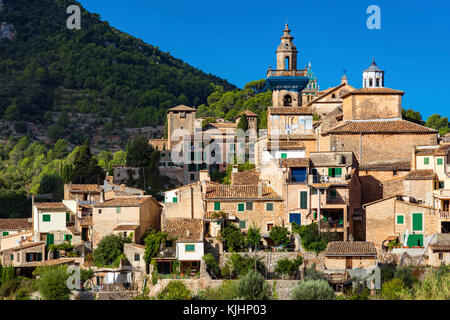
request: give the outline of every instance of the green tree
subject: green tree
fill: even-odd
[[[421,115],[420,112],[415,111],[412,109],[403,109],[402,107],[402,116],[405,117],[409,118],[413,120],[415,120],[419,122],[422,122],[423,120]]]
[[[70,290],[68,289],[67,282],[69,275],[67,272],[67,266],[46,266],[42,267],[37,267],[33,274],[40,277],[36,281],[39,291],[45,300],[69,300]]]
[[[160,250],[162,245],[168,238],[168,234],[163,232],[157,231],[156,231],[152,229],[147,234],[144,239],[145,247],[146,247],[144,256],[144,260],[145,260],[147,264],[150,264],[152,258],[157,256]]]
[[[381,293],[382,297],[387,300],[401,300],[404,296],[408,294],[408,291],[404,283],[401,279],[395,278],[391,280],[382,284]]]
[[[261,274],[253,271],[251,271],[244,276],[239,280],[238,289],[238,296],[246,300],[265,300],[269,299],[270,295],[270,287],[265,280]]]
[[[19,108],[15,105],[10,105],[6,110],[4,114],[4,119],[8,121],[12,121],[20,119],[20,113]]]
[[[149,143],[148,139],[143,136],[141,136],[133,140],[127,152],[126,162],[128,166],[137,167],[148,167],[151,163],[151,158],[153,150],[152,146]]]
[[[68,111],[63,111],[60,115],[58,119],[57,124],[58,125],[63,128],[67,128],[70,124],[70,120],[69,115],[67,112]]]
[[[191,292],[182,281],[172,281],[162,290],[157,295],[157,300],[191,300],[192,293]]]
[[[244,236],[239,228],[234,225],[229,225],[224,228],[224,229],[220,231],[218,239],[223,242],[228,251],[232,252],[237,251],[241,249],[245,242]]]
[[[289,258],[283,258],[285,259],[278,260],[277,265],[275,269],[275,273],[282,277],[287,276],[291,277],[295,275],[299,270],[300,265],[303,263],[303,257],[300,256],[292,260],[287,259]]]
[[[53,150],[53,159],[62,159],[66,157],[68,153],[68,148],[67,143],[65,139],[59,139],[55,144]]]
[[[248,125],[249,125],[247,117],[245,113],[244,112],[241,116],[237,126],[237,129],[240,129],[244,131],[248,130]]]
[[[330,286],[327,281],[323,280],[307,280],[305,281],[300,281],[299,284],[294,287],[291,294],[291,300],[335,300],[335,295],[334,291]]]
[[[116,235],[111,234],[106,236],[102,238],[97,247],[93,253],[93,261],[95,265],[100,266],[118,265],[120,263],[119,259],[123,253],[124,241],[123,237]]]
[[[90,146],[89,142],[87,139],[84,144],[80,147],[78,152],[75,157],[73,167],[72,182],[80,184],[102,184],[105,176],[103,169],[99,166],[96,158],[91,155]]]
[[[442,117],[438,114],[434,114],[428,118],[425,124],[427,127],[438,130],[440,134],[440,135],[444,135],[448,133],[449,131],[449,127],[448,118],[446,117]]]
[[[213,272],[216,277],[220,276],[220,269],[218,264],[215,258],[211,253],[206,253],[202,258],[205,262],[206,266],[209,270]]]
[[[276,246],[285,245],[287,245],[291,243],[289,236],[289,230],[285,227],[278,226],[274,226],[269,233],[270,238],[273,240]]]
[[[245,238],[245,243],[247,247],[255,248],[255,247],[259,245],[261,237],[260,230],[260,229],[253,226],[251,226],[248,230],[246,235]]]

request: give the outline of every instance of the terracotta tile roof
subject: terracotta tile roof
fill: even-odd
[[[237,124],[235,123],[211,123],[207,125],[210,127],[212,127],[220,129],[221,128],[236,128],[237,126]]]
[[[66,206],[61,202],[35,202],[34,205],[37,209],[48,209],[67,210]]]
[[[411,162],[409,161],[399,160],[397,161],[381,161],[369,163],[367,163],[360,165],[359,169],[363,171],[410,171],[411,169]]]
[[[308,158],[292,158],[288,159],[281,159],[281,166],[284,167],[309,167],[310,163],[310,159]]]
[[[301,150],[305,149],[305,147],[304,143],[300,140],[280,140],[276,141],[272,140],[267,143],[267,149],[270,150]]]
[[[71,192],[90,192],[97,193],[101,192],[102,186],[94,184],[69,184],[68,186],[68,190]]]
[[[268,107],[268,112],[273,115],[312,115],[313,113],[311,108],[309,107]]]
[[[75,263],[75,259],[71,258],[59,258],[61,259],[45,260],[47,261],[34,262],[21,264],[20,266],[28,267],[47,266],[53,266],[65,264],[71,264]]]
[[[141,197],[119,197],[108,200],[101,203],[95,204],[94,207],[119,207],[117,206],[126,207],[131,207],[138,206],[144,203],[151,198],[153,197],[149,196],[143,196]]]
[[[380,88],[363,88],[351,91],[341,97],[344,98],[350,95],[357,95],[355,94],[364,95],[376,95],[395,94],[404,95],[405,92],[397,90],[384,87]]]
[[[243,200],[247,199],[256,200],[283,200],[272,188],[264,186],[262,188],[262,194],[258,196],[258,185],[218,185],[214,186],[208,186],[206,192],[206,199],[216,199],[239,200]]]
[[[28,222],[28,219],[0,219],[0,230],[20,230],[31,229],[32,225],[32,222]]]
[[[416,156],[433,156],[436,150],[438,149],[434,148],[420,148],[422,149],[417,149],[415,153]]]
[[[259,178],[260,172],[255,170],[250,170],[252,171],[236,172],[232,173],[231,178],[231,184],[234,185],[257,185],[259,182]]]
[[[430,248],[435,251],[450,251],[450,244],[433,244],[429,245]]]
[[[437,156],[446,156],[449,149],[450,148],[450,144],[446,144],[448,143],[444,144],[441,144],[437,150],[435,151],[434,155]]]
[[[424,169],[421,170],[414,170],[409,173],[405,178],[407,180],[432,180],[437,176],[435,172],[433,170],[429,169],[422,170]]]
[[[30,243],[25,243],[15,247],[4,250],[0,251],[2,252],[9,251],[19,251],[25,249],[26,249],[37,246],[45,245],[45,242],[28,242]]]
[[[79,231],[74,227],[67,227],[68,230],[74,235],[79,235],[82,233]]]
[[[163,227],[163,232],[167,233],[169,236],[177,239],[177,241],[203,241],[203,219],[196,219],[174,218],[169,218],[165,220]]]
[[[167,112],[172,111],[196,111],[196,109],[194,108],[183,105],[179,105],[179,106],[174,107],[167,110]]]
[[[340,241],[336,242],[330,242],[327,247],[324,253],[325,256],[371,256],[376,257],[377,255],[376,249],[374,243],[370,242],[360,241]]]
[[[240,114],[240,115],[244,114],[248,117],[257,117],[259,116],[255,113],[249,110],[245,110],[245,111]]]
[[[349,121],[343,124],[341,124],[324,133],[325,134],[357,134],[361,133],[372,134],[392,134],[407,133],[424,134],[437,133],[437,131],[405,120],[381,120],[379,121]]]
[[[130,230],[135,230],[139,228],[139,225],[131,224],[124,224],[116,226],[113,230],[115,231]]]
[[[332,111],[330,112],[325,115],[327,117],[338,117],[343,115],[343,111],[341,107],[337,107]]]
[[[145,250],[146,248],[146,246],[144,245],[133,243],[126,243],[123,245],[127,246],[131,246],[141,249]]]

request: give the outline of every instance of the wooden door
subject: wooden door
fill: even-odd
[[[352,260],[351,256],[349,259],[347,256],[346,261],[346,269],[352,269]]]

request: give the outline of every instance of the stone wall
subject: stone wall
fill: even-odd
[[[275,270],[278,261],[287,258],[290,260],[292,260],[299,256],[302,256],[301,252],[269,252],[260,251],[256,252],[251,253],[247,252],[242,252],[237,254],[244,255],[248,255],[252,257],[256,254],[257,257],[263,262],[266,267],[268,272],[271,273]],[[221,257],[220,266],[223,267],[228,259],[233,253],[225,252]]]
[[[131,300],[139,294],[141,292],[135,291],[112,291],[108,292],[104,291],[101,291],[97,293],[97,300]]]

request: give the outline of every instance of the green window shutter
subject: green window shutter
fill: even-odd
[[[241,229],[245,229],[246,227],[246,221],[239,221],[239,226]]]
[[[10,260],[13,261],[14,261],[14,254],[11,254],[10,256]]]
[[[439,189],[445,189],[445,182],[443,181],[439,181],[438,185],[439,187]]]
[[[422,246],[424,245],[423,236],[423,234],[412,234],[408,236],[407,246],[409,247]]]
[[[397,224],[404,224],[404,216],[402,215],[398,215],[397,218]]]
[[[37,253],[37,261],[42,261],[42,253],[40,252],[41,253]]]
[[[116,213],[120,213],[121,211],[121,207],[117,207],[116,209]]]
[[[273,211],[273,203],[266,203],[266,211]]]
[[[178,201],[177,202],[177,197],[173,197],[173,203],[177,203]]]
[[[54,235],[52,234],[47,234],[47,239],[46,244],[47,246],[53,244],[54,244]]]
[[[9,235],[9,232],[3,232],[3,236],[5,236]]]
[[[217,211],[221,210],[221,203],[219,202],[214,202],[214,210]]]
[[[423,230],[423,224],[422,217],[423,217],[422,213],[413,213],[413,231],[419,231]]]
[[[335,176],[338,177],[342,177],[342,168],[336,168],[336,170],[335,168],[336,172]]]
[[[337,198],[337,191],[335,190],[330,190],[330,198],[335,199]]]
[[[194,252],[195,250],[195,245],[193,244],[186,244],[185,247],[185,251],[188,252]]]
[[[286,159],[287,157],[287,153],[282,153],[281,156],[282,159]]]
[[[241,212],[245,211],[245,204],[243,203],[239,203],[238,206],[238,211]]]
[[[328,168],[328,176],[331,177],[333,176],[333,168]]]
[[[43,222],[50,222],[51,220],[51,215],[49,214],[44,214],[43,217]]]
[[[443,165],[443,158],[438,158],[437,161],[438,166],[439,165]]]
[[[307,209],[308,207],[307,192],[305,191],[301,191],[300,194],[300,208],[303,209]]]
[[[66,212],[66,222],[70,222],[70,213],[68,212]]]
[[[246,205],[246,210],[248,211],[252,211],[253,209],[253,202],[247,202]]]
[[[430,158],[426,157],[424,159],[424,164],[427,165],[429,164],[429,159]]]

